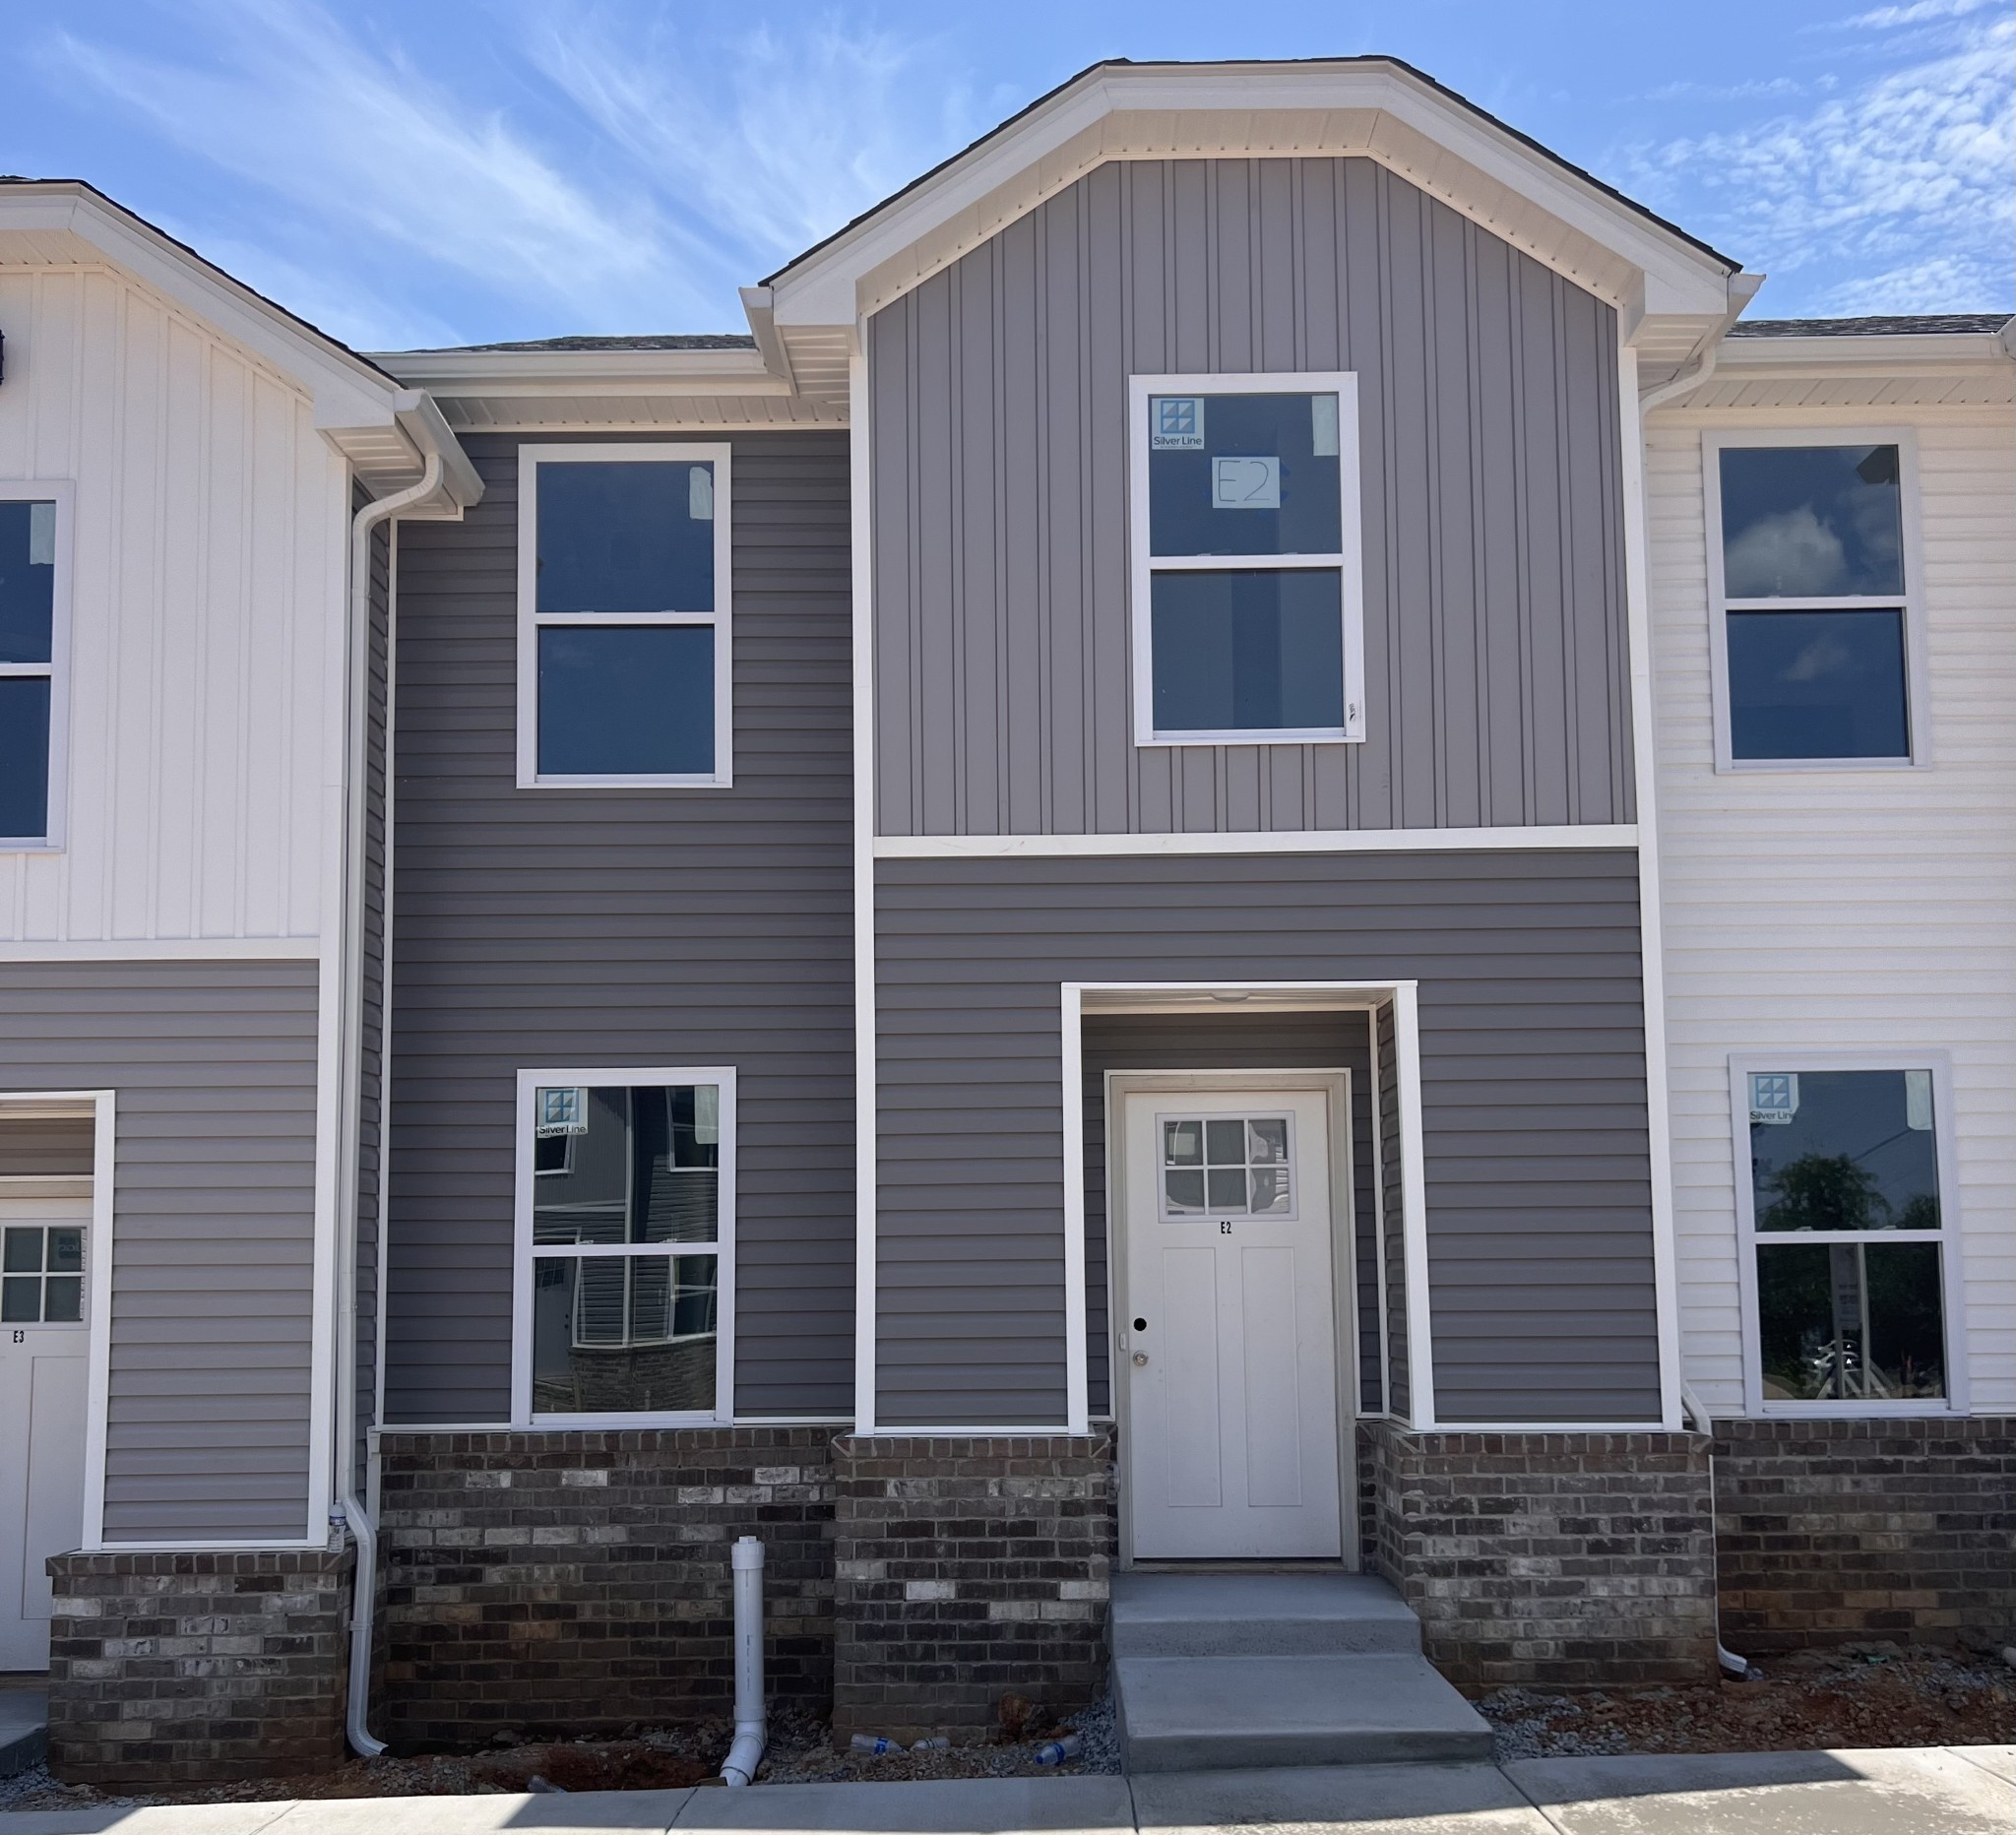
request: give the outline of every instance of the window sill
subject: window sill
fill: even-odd
[[[1362,744],[1365,735],[1338,729],[1246,729],[1241,730],[1159,733],[1136,739],[1136,748],[1154,748],[1336,744]]]
[[[1916,758],[1845,758],[1804,760],[1719,760],[1715,768],[1718,775],[1733,776],[1752,775],[1872,773],[1891,774],[1929,770],[1929,761]]]
[[[520,790],[705,790],[732,788],[732,776],[718,774],[690,774],[656,776],[611,774],[598,775],[549,776],[520,779],[515,787]]]
[[[1765,1403],[1745,1418],[1755,1420],[1818,1420],[1908,1419],[1929,1417],[1966,1417],[1970,1411],[1954,1405],[1950,1399],[1929,1398],[1920,1401],[1853,1402]]]
[[[718,1414],[685,1412],[673,1414],[614,1413],[576,1415],[536,1415],[529,1422],[511,1424],[496,1430],[527,1432],[608,1430],[645,1428],[669,1429],[727,1427],[734,1424],[731,1417]]]

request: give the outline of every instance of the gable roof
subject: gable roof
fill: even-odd
[[[178,304],[298,384],[312,399],[315,427],[346,458],[374,496],[402,487],[420,473],[427,451],[441,452],[447,493],[457,505],[476,501],[482,483],[436,407],[367,357],[257,291],[84,180],[0,177],[0,266],[104,262]]]
[[[1655,371],[1682,363],[1723,329],[1758,284],[1738,264],[1394,57],[1359,56],[1289,61],[1139,64],[1118,60],[1094,65],[744,292],[759,348],[808,396],[844,403],[855,326],[1102,164],[1115,160],[1366,157],[1615,308],[1642,363]]]

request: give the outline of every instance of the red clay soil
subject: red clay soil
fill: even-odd
[[[1682,1687],[1607,1691],[1568,1696],[1505,1689],[1478,1704],[1498,1729],[1500,1757],[1676,1752],[1720,1752],[2016,1742],[2016,1674],[1999,1662],[1961,1652],[1906,1652],[1891,1644],[1803,1653],[1763,1665],[1760,1677]]]

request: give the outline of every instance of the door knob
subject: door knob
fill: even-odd
[[[1149,1361],[1148,1354],[1136,1352],[1133,1356],[1132,1360],[1135,1366],[1145,1366]]]

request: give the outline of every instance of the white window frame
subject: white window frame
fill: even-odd
[[[724,1425],[733,1422],[735,1281],[735,1071],[731,1066],[523,1069],[518,1072],[516,1102],[516,1147],[511,1425],[523,1430]],[[665,1257],[712,1252],[717,1255],[717,1348],[715,1408],[711,1411],[533,1414],[534,1259],[634,1253],[624,1245],[534,1244],[535,1174],[533,1169],[536,1090],[556,1084],[583,1089],[711,1085],[718,1088],[720,1140],[716,1242],[662,1244]]]
[[[1864,1050],[1745,1051],[1730,1054],[1730,1097],[1746,1412],[1751,1418],[1780,1417],[1858,1418],[1966,1415],[1970,1409],[1956,1123],[1950,1054],[1942,1050],[1883,1047]],[[1749,1154],[1749,1079],[1752,1073],[1825,1071],[1927,1071],[1931,1074],[1941,1227],[1936,1231],[1761,1233],[1756,1226],[1754,1185]],[[1893,1400],[1765,1401],[1762,1384],[1760,1309],[1755,1256],[1760,1245],[1838,1242],[1880,1243],[1933,1241],[1940,1246],[1946,1397]]]
[[[524,444],[519,447],[517,784],[520,789],[723,789],[732,787],[732,708],[731,447],[725,443],[660,442]],[[538,473],[543,466],[573,463],[683,463],[713,465],[715,606],[711,611],[539,613],[536,608]],[[709,772],[662,774],[541,774],[538,769],[538,630],[564,626],[701,626],[714,630],[714,766]]]
[[[1362,540],[1356,372],[1307,372],[1156,374],[1130,376],[1128,428],[1133,728],[1135,746],[1361,743],[1365,735]],[[1339,408],[1340,552],[1329,554],[1151,556],[1148,400],[1159,395],[1279,394],[1336,394]],[[1339,572],[1344,629],[1343,646],[1345,724],[1338,728],[1158,731],[1154,720],[1152,650],[1152,581],[1157,573],[1184,571],[1328,570]]]
[[[50,682],[50,719],[45,832],[42,836],[0,837],[0,853],[59,853],[66,846],[68,782],[74,486],[71,480],[0,480],[0,501],[52,501],[56,506],[51,646],[49,664],[0,663],[0,678],[46,677]]]
[[[1702,453],[1716,772],[1723,774],[1839,772],[1895,772],[1930,767],[1927,639],[1921,541],[1918,456],[1914,430],[1909,427],[1782,426],[1703,432]],[[1893,445],[1898,448],[1904,592],[1899,595],[1730,600],[1726,588],[1720,467],[1722,452],[1730,448]],[[1739,759],[1733,756],[1727,619],[1731,611],[1772,611],[1894,609],[1902,607],[1909,755],[1903,758],[1787,759]]]

